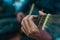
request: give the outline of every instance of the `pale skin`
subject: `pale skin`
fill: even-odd
[[[46,40],[47,39],[47,40],[51,40],[51,37],[49,39],[48,36],[50,36],[47,32],[45,32],[44,31],[42,33],[44,33],[48,35],[46,38],[45,37],[43,37],[43,34],[42,35],[40,35],[40,31],[37,26],[34,24],[34,22],[31,20],[38,17],[34,15],[29,15],[23,18],[22,23],[21,23],[22,26],[21,29],[27,36],[30,37],[36,40]],[[44,12],[41,11],[39,11],[39,13],[40,15],[47,15]],[[42,36],[42,39],[41,36]],[[38,34],[39,34],[39,35]],[[40,35],[40,36],[39,35]],[[40,39],[41,38],[41,39]],[[45,39],[44,39],[45,38]]]

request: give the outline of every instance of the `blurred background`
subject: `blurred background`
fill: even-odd
[[[20,32],[21,31],[21,26],[20,23],[17,21],[17,14],[19,14],[20,12],[23,12],[24,15],[28,15],[31,8],[32,3],[35,3],[35,7],[33,11],[32,14],[34,14],[34,15],[38,15],[38,11],[41,10],[43,7],[45,13],[59,14],[60,12],[59,10],[60,10],[60,6],[59,5],[60,5],[60,2],[59,3],[58,2],[56,2],[56,5],[52,5],[55,4],[55,2],[53,2],[53,0],[0,0],[0,40],[31,40],[31,38],[27,37],[25,34],[23,34]],[[53,22],[50,21],[50,23],[47,25],[49,27],[45,29],[49,32],[55,40],[60,40],[60,31],[59,31],[60,30],[59,26],[60,27],[60,23],[58,23],[57,24],[55,23],[56,20]],[[53,19],[58,18],[58,20],[60,20],[59,18],[60,18],[60,15],[59,16],[53,16]],[[56,27],[52,27],[52,26],[56,26]],[[48,5],[48,6],[47,6]],[[59,18],[58,18],[59,17]],[[58,24],[59,24],[59,25]],[[52,25],[52,26],[51,26]],[[51,26],[51,27],[50,26]],[[54,34],[54,35],[53,34]]]

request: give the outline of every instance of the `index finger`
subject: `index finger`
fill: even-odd
[[[32,19],[38,17],[34,15],[33,15],[29,17],[28,22],[31,28],[37,28],[37,27],[34,23]]]

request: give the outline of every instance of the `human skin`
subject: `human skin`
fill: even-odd
[[[21,29],[27,36],[32,38],[36,40],[52,40],[52,38],[47,31],[39,29],[38,28],[34,23],[32,20],[32,19],[36,19],[38,17],[34,15],[29,15],[25,17],[24,17],[21,24],[22,25]],[[44,12],[40,11],[39,10],[39,14],[44,15],[46,15]]]

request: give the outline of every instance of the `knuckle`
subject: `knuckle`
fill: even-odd
[[[25,17],[24,20],[27,20]]]
[[[35,31],[36,30],[32,30],[31,33],[34,33]]]
[[[31,35],[32,33],[33,32],[28,32],[28,35]]]
[[[30,20],[30,15],[29,15],[25,17],[25,20]]]
[[[27,19],[25,18],[22,20],[25,21]]]
[[[31,17],[30,15],[29,18],[28,17],[27,21],[30,21],[30,17]]]
[[[26,20],[29,21],[31,19],[29,18]]]
[[[32,31],[30,32],[28,33],[30,34],[34,34],[32,33],[36,31]]]

